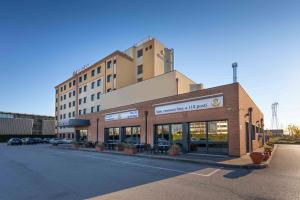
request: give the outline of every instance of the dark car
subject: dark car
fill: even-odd
[[[40,138],[33,138],[34,143],[37,144],[43,143],[43,140]]]
[[[11,138],[7,143],[7,145],[22,145],[22,140],[18,138]]]
[[[50,138],[43,138],[43,143],[48,144],[50,140]]]
[[[31,138],[23,138],[22,141],[23,144],[35,144],[35,141]]]

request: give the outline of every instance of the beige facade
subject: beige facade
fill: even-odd
[[[135,84],[167,73],[173,71],[173,50],[167,48],[157,40],[153,38],[148,38],[137,43],[123,52],[116,51],[100,60],[91,66],[87,66],[80,70],[74,72],[71,78],[68,79],[55,87],[56,91],[55,115],[58,122],[70,119],[74,119],[80,115],[89,113],[98,112],[103,109],[119,103],[123,105],[132,102],[138,102],[143,99],[149,99],[150,95],[147,97],[135,99],[133,94],[131,98],[125,98],[124,101],[113,99],[109,100],[108,96],[116,96],[106,94]],[[164,81],[163,86],[154,83],[155,87],[150,90],[153,97],[159,98],[178,93],[182,93],[189,90],[189,85],[192,81],[176,72],[170,82]],[[58,133],[74,133],[74,128],[58,128]],[[150,86],[146,82],[141,85],[148,89]],[[152,83],[156,81],[162,82],[161,78],[149,81]],[[147,91],[138,85],[139,91]],[[181,83],[176,83],[176,77]],[[157,92],[153,89],[157,87]],[[169,77],[170,75],[165,76]]]

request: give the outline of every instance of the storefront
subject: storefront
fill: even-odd
[[[256,130],[263,130],[263,114],[240,85],[236,83],[187,93],[143,102],[102,111],[81,116],[82,119],[89,120],[91,125],[87,127],[88,139],[92,141],[102,141],[106,143],[116,143],[125,142],[137,144],[163,145],[168,146],[175,144],[181,146],[183,152],[222,154],[227,154],[235,156],[241,156],[259,146]],[[97,119],[99,123],[96,125]]]

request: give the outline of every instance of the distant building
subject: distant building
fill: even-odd
[[[16,113],[4,112],[0,112],[0,141],[6,140],[12,137],[19,137],[42,136],[51,135],[51,136],[55,134],[55,118],[51,116],[47,116],[27,114]]]
[[[264,132],[269,131],[272,133],[272,136],[283,136],[284,134],[284,130],[282,129],[274,129],[272,130],[264,130],[266,131]]]

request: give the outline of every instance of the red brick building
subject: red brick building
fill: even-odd
[[[87,137],[87,140],[92,141],[110,142],[133,141],[137,143],[158,144],[179,144],[184,152],[213,153],[223,153],[235,156],[240,156],[245,154],[258,147],[258,140],[257,133],[263,131],[263,114],[239,83],[235,83],[206,89],[198,90],[182,94],[175,95],[114,108],[103,110],[99,112],[79,116],[73,120],[77,122],[71,126],[75,127],[76,137]]]

